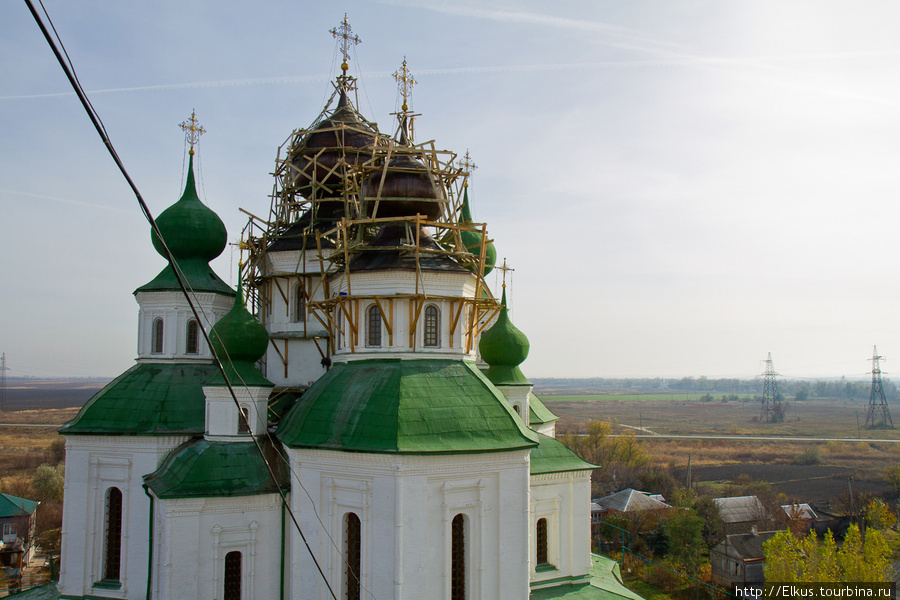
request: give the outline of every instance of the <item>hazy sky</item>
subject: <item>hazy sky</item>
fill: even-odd
[[[399,97],[391,76],[405,56],[417,81],[413,96],[418,140],[436,139],[436,146],[471,155],[478,166],[469,187],[476,220],[486,221],[499,253],[515,268],[510,285],[513,320],[531,339],[531,354],[523,369],[531,377],[699,376],[748,377],[760,374],[768,351],[783,376],[862,376],[869,370],[872,347],[900,364],[900,239],[897,226],[900,215],[900,5],[895,2],[543,1],[234,1],[44,2],[113,143],[155,215],[180,196],[186,155],[179,125],[194,109],[207,132],[199,145],[201,196],[223,219],[235,243],[246,220],[237,208],[267,215],[276,151],[294,128],[310,126],[324,104],[339,63],[330,33],[346,13],[360,39],[350,70],[360,81],[360,111],[390,132]],[[13,375],[115,375],[133,364],[138,308],[131,293],[163,268],[133,196],[106,153],[23,2],[0,3],[0,281],[0,345]],[[235,257],[229,248],[213,265],[225,280],[233,283]]]

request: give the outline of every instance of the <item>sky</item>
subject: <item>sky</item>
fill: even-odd
[[[390,133],[400,98],[392,76],[405,57],[418,84],[413,90],[417,140],[471,156],[477,167],[469,187],[475,220],[486,222],[499,253],[513,267],[508,284],[512,319],[532,342],[523,370],[528,377],[757,377],[769,352],[782,377],[865,377],[876,344],[887,376],[900,356],[900,40],[896,35],[900,4],[893,2],[683,0],[678,2],[578,0],[550,3],[534,0],[232,1],[74,2],[43,0],[77,72],[127,168],[155,216],[178,199],[183,188],[186,151],[180,124],[194,111],[207,132],[199,144],[199,193],[225,223],[234,244],[247,220],[239,208],[266,217],[277,150],[295,128],[311,126],[331,91],[341,61],[330,31],[346,16],[361,41],[352,54],[350,73],[359,79],[359,110]],[[114,376],[130,367],[136,355],[137,306],[131,293],[163,269],[136,201],[93,129],[23,1],[0,2],[0,346],[12,376]],[[237,255],[230,246],[212,265],[224,280],[234,284]]]

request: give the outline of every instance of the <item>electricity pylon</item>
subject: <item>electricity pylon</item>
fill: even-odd
[[[882,373],[879,361],[884,358],[877,355],[877,345],[873,349],[872,384],[867,412],[866,423],[866,428],[887,427],[893,428],[893,424],[889,411],[883,387],[882,378]]]
[[[764,385],[761,403],[760,422],[782,422],[784,419],[784,413],[781,401],[781,397],[778,393],[776,375],[772,358],[770,352],[768,354],[764,376]]]

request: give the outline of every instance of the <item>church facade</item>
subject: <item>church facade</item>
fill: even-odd
[[[396,133],[388,137],[360,115],[353,104],[346,57],[331,100],[310,128],[295,131],[277,165],[279,200],[262,234],[245,238],[246,259],[237,291],[230,288],[208,266],[227,244],[224,224],[196,195],[192,159],[183,197],[159,216],[152,244],[175,262],[134,293],[139,306],[137,364],[96,394],[63,429],[67,450],[60,592],[63,598],[268,600],[359,599],[524,600],[539,590],[542,598],[590,595],[590,475],[592,468],[555,439],[554,417],[539,400],[519,367],[528,355],[529,341],[509,320],[505,288],[497,299],[484,278],[497,256],[484,225],[471,222],[466,169],[414,140],[405,91]],[[345,19],[343,40],[352,39]]]

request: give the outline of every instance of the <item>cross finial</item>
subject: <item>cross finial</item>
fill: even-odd
[[[506,275],[507,271],[512,271],[516,270],[507,266],[507,260],[508,259],[504,258],[502,266],[500,268],[502,272],[502,287],[505,288],[506,286]]]
[[[199,143],[200,136],[207,131],[198,123],[194,110],[192,110],[192,114],[189,120],[183,121],[180,125],[185,134],[185,140],[190,146],[189,155],[194,156],[194,146]]]
[[[397,71],[393,73],[393,77],[397,81],[402,99],[402,110],[405,112],[409,110],[408,101],[411,95],[412,87],[418,83],[409,71],[407,67],[407,61],[405,55],[404,57],[401,68]]]
[[[477,167],[477,166],[471,159],[470,154],[467,148],[464,158],[459,162],[459,164],[462,170],[462,175],[465,177],[463,185],[465,187],[469,186],[468,185],[468,178]]]
[[[342,23],[337,27],[331,29],[330,32],[334,38],[339,39],[340,48],[343,56],[343,61],[341,68],[344,73],[349,69],[349,55],[350,47],[361,43],[360,38],[353,33],[346,14],[346,12]]]

